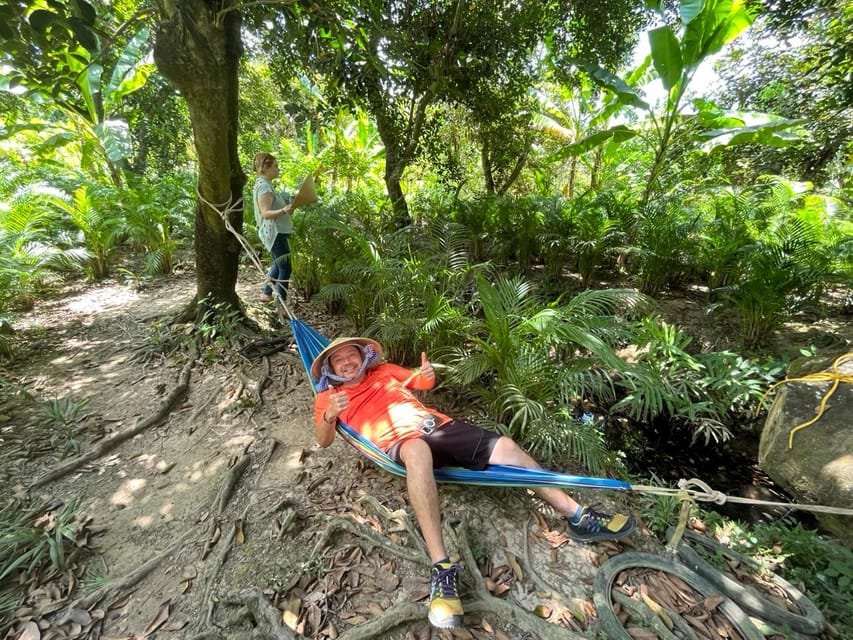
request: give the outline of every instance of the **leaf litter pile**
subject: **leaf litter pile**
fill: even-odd
[[[785,589],[771,579],[770,572],[774,572],[779,565],[772,563],[765,568],[757,564],[753,565],[723,551],[714,552],[702,543],[693,546],[700,556],[717,569],[732,579],[760,594],[761,598],[773,604],[794,614],[800,615],[804,612],[789,596]],[[781,553],[781,548],[773,550],[777,553]]]
[[[640,602],[673,634],[680,633],[671,613],[675,613],[687,623],[697,638],[704,640],[742,640],[742,636],[719,608],[725,598],[717,595],[705,597],[676,576],[650,568],[631,568],[619,573],[611,592],[616,614],[625,629],[634,640],[658,640],[658,634],[649,629],[647,621],[639,621],[636,613],[640,608]]]

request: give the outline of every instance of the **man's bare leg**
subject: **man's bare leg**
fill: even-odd
[[[406,468],[407,487],[411,504],[423,536],[432,563],[447,559],[447,553],[441,530],[441,519],[437,486],[434,478],[432,453],[428,445],[420,438],[406,440],[401,446],[399,452],[400,458]]]
[[[537,462],[511,439],[504,436],[498,440],[489,460],[490,464],[499,464],[530,468],[542,468]],[[574,517],[580,505],[570,496],[562,490],[554,488],[532,488],[533,492],[556,509],[566,517]]]
[[[619,539],[632,531],[635,525],[633,518],[620,514],[608,514],[589,507],[580,508],[577,502],[564,491],[554,488],[533,488],[534,493],[547,502],[565,516],[568,524],[568,532],[574,539],[584,542],[613,539]],[[496,444],[489,461],[494,464],[502,464],[530,468],[541,468],[534,459],[509,438],[501,437]]]

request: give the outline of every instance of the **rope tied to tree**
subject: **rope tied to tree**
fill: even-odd
[[[787,378],[771,385],[762,397],[758,407],[757,412],[763,407],[765,399],[770,393],[783,384],[793,382],[833,382],[822,397],[814,417],[798,424],[790,430],[788,438],[788,449],[793,448],[793,437],[796,432],[813,424],[821,418],[826,408],[827,403],[842,382],[847,383],[853,382],[853,375],[842,373],[839,368],[844,361],[853,359],[853,352],[849,352],[836,358],[830,370],[793,378]]]
[[[270,277],[257,253],[245,237],[234,228],[229,219],[230,214],[238,211],[242,213],[243,198],[241,197],[234,201],[233,194],[224,203],[218,204],[211,203],[201,194],[200,190],[196,187],[197,196],[201,202],[213,210],[221,217],[226,228],[237,240],[240,245],[246,252],[251,262],[271,286],[273,294],[292,320],[293,315],[281,299],[276,286],[280,281]]]

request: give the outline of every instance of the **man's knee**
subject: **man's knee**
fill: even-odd
[[[428,465],[431,469],[433,464],[432,451],[424,440],[420,438],[412,438],[407,440],[400,446],[399,453],[399,457],[402,463],[408,468]]]
[[[490,463],[497,464],[506,464],[516,466],[535,467],[539,464],[513,440],[506,436],[501,436],[496,442],[490,458]]]

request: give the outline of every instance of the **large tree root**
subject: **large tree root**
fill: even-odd
[[[373,640],[389,630],[401,625],[412,623],[423,622],[426,617],[426,607],[421,603],[406,602],[395,605],[386,610],[381,616],[360,624],[343,632],[338,636],[338,640]]]
[[[225,563],[234,543],[237,528],[235,526],[230,528],[222,547],[212,563],[208,565],[205,571],[204,580],[206,586],[202,604],[202,610],[204,613],[204,620],[205,626],[211,626],[213,617],[214,600],[212,596],[214,584],[214,578],[218,575]],[[246,516],[251,505],[249,503],[246,507],[240,517],[240,521],[245,521]]]
[[[311,554],[311,559],[316,559],[336,533],[340,531],[346,531],[367,541],[375,547],[383,549],[403,559],[419,564],[428,564],[428,557],[421,551],[411,550],[384,538],[367,527],[346,517],[333,517],[328,521],[314,547]]]
[[[69,606],[69,610],[74,609],[88,610],[100,602],[112,596],[116,596],[123,591],[137,584],[149,574],[165,559],[186,544],[194,530],[190,529],[179,540],[162,552],[147,561],[121,578],[110,581],[104,586],[86,596],[75,601]]]
[[[470,575],[473,583],[473,593],[463,600],[465,611],[495,618],[504,624],[515,626],[538,640],[584,640],[584,636],[579,635],[568,629],[550,623],[526,611],[512,602],[496,598],[489,592],[479,571],[468,541],[466,526],[463,521],[456,535],[456,545],[464,563],[471,570],[465,575]],[[370,640],[381,636],[392,629],[405,624],[423,622],[426,617],[426,609],[423,603],[404,602],[390,607],[380,616],[346,630],[338,636],[338,640]],[[375,535],[356,524],[341,518],[334,518],[328,523],[323,536],[315,547],[315,554],[319,551],[331,535],[338,529],[343,529],[367,538],[371,542],[387,550],[400,546],[389,542],[377,541]],[[427,563],[426,557],[419,557],[418,562]],[[411,554],[397,554],[405,557]]]
[[[196,355],[194,351],[182,370],[179,376],[178,384],[164,400],[156,412],[129,429],[117,432],[106,438],[96,447],[85,454],[68,461],[37,479],[30,485],[30,489],[37,488],[58,479],[103,456],[124,442],[163,420],[186,394],[188,387],[191,370],[194,364]]]
[[[245,618],[251,618],[254,622],[253,636],[281,640],[300,640],[304,637],[296,633],[282,623],[281,611],[272,605],[267,598],[259,588],[247,588],[225,596],[224,603],[231,605],[239,605],[243,608],[228,619],[227,626],[238,626]]]
[[[215,603],[213,597],[215,579],[221,571],[234,545],[238,530],[238,522],[241,528],[253,503],[251,495],[237,521],[231,526],[219,552],[213,560],[205,569],[203,581],[206,586],[202,602],[205,626],[212,626]],[[238,462],[234,464],[223,479],[218,492],[212,503],[211,509],[215,509],[215,515],[211,522],[213,526],[219,526],[218,523],[237,484],[250,464],[252,456],[246,453]],[[259,479],[263,468],[271,458],[278,445],[278,441],[272,440],[267,453],[263,460],[258,476]],[[213,545],[207,545],[207,550]]]
[[[251,455],[244,455],[229,469],[220,485],[219,490],[212,504],[212,508],[215,512],[216,516],[220,516],[223,512],[233,493],[234,489],[251,461]]]
[[[477,564],[470,547],[467,534],[467,526],[464,519],[457,530],[457,547],[465,565],[472,569],[466,574],[471,576],[473,580],[473,597],[464,601],[465,608],[467,612],[483,615],[493,615],[504,623],[513,625],[523,630],[531,636],[540,640],[584,640],[585,637],[577,634],[568,629],[549,623],[541,618],[528,612],[516,604],[492,596],[477,568]]]

